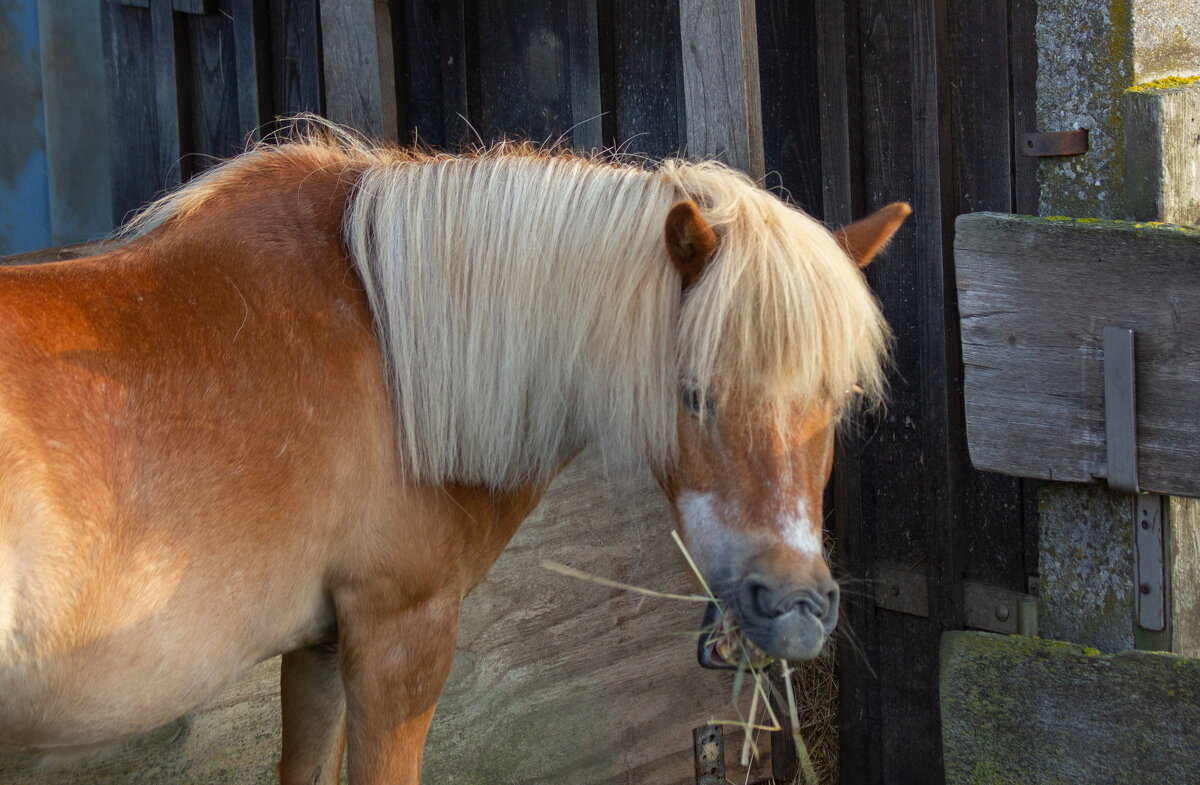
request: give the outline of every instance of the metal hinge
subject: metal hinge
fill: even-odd
[[[1037,636],[1037,599],[1031,595],[974,582],[966,582],[963,587],[964,625],[970,628],[999,633]],[[877,607],[924,618],[929,616],[927,576],[922,572],[900,568],[877,566],[875,573],[876,581],[875,602]]]

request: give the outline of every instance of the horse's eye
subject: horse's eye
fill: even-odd
[[[703,395],[699,389],[687,384],[681,386],[680,393],[682,406],[695,417],[706,418],[712,416],[715,412],[715,403],[711,394]]]

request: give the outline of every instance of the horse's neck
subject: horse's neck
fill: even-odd
[[[357,175],[343,166],[322,168],[303,160],[277,162],[274,166],[248,170],[213,187],[202,205],[185,215],[170,220],[149,235],[166,247],[185,247],[201,252],[205,249],[224,249],[223,257],[235,267],[239,259],[247,262],[264,256],[273,267],[282,259],[295,271],[306,266],[327,267],[332,256],[344,262],[345,255],[341,229],[349,192]]]

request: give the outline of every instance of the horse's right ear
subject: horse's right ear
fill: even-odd
[[[905,219],[912,213],[912,209],[907,203],[897,202],[885,207],[873,214],[835,231],[835,238],[839,244],[859,268],[864,268],[882,250]]]
[[[689,200],[676,203],[668,213],[665,225],[665,239],[669,255],[681,275],[683,288],[687,289],[700,278],[717,244],[717,236],[701,215],[695,203]]]

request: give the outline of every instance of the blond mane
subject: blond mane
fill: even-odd
[[[344,220],[344,238],[373,310],[395,404],[400,448],[414,479],[431,482],[451,480],[501,487],[547,478],[570,456],[588,444],[598,446],[610,467],[666,466],[674,454],[681,381],[721,400],[753,400],[760,415],[822,401],[841,411],[858,385],[872,402],[881,399],[888,329],[862,276],[824,227],[725,165],[672,160],[650,167],[508,144],[464,156],[434,155],[371,146],[324,124],[296,141],[260,147],[214,169],[146,210],[129,232],[139,235],[179,213],[198,209],[224,179],[274,155],[304,154],[316,160],[352,165],[358,176]],[[720,239],[705,275],[682,296],[679,276],[667,255],[663,228],[668,209],[680,199],[693,199]]]

